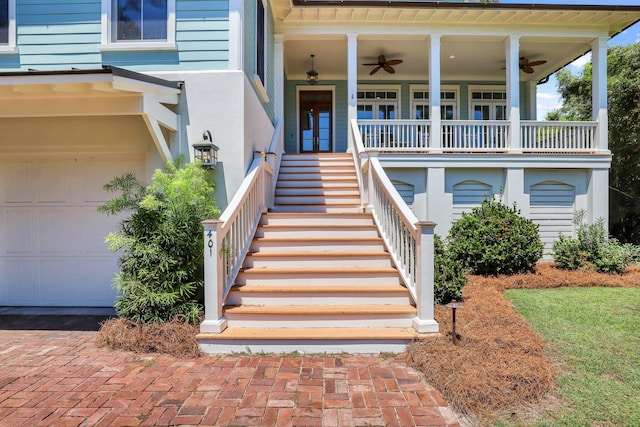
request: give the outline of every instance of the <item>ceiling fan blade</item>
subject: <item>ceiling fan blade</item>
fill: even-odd
[[[404,61],[402,60],[389,60],[391,61],[387,61],[387,65],[397,65],[402,63]]]
[[[530,62],[527,64],[530,66],[536,66],[544,64],[548,61],[545,60],[540,60],[536,61]]]
[[[376,72],[380,70],[381,67],[380,66],[376,66],[370,73],[370,75],[372,75],[376,73]]]
[[[528,64],[520,68],[526,73],[528,73],[530,74],[534,72],[534,69],[530,66]]]
[[[390,65],[386,64],[383,67],[386,72],[393,74],[395,73],[395,71]]]
[[[380,64],[376,63],[368,63],[364,64],[361,65],[365,66],[377,66]]]

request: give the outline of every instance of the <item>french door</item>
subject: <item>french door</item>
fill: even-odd
[[[333,119],[332,114],[332,91],[301,91],[299,94],[300,105],[299,106],[299,125],[300,133],[299,137],[301,153],[310,153],[331,152],[333,143],[332,138]]]

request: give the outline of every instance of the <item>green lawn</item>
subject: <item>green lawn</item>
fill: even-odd
[[[514,303],[518,312],[524,316],[546,341],[552,359],[559,362],[562,369],[556,379],[557,389],[553,392],[566,400],[567,404],[550,420],[543,420],[537,425],[570,426],[640,426],[640,288],[561,288],[557,289],[511,290],[505,293],[506,298]]]

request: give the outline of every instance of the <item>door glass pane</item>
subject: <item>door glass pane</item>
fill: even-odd
[[[452,120],[455,118],[454,115],[454,106],[450,105],[442,105],[441,108],[441,118],[445,120]]]
[[[474,105],[474,120],[490,120],[490,110],[489,105]]]
[[[314,112],[312,107],[308,106],[303,106],[303,110],[301,113],[301,125],[300,123],[301,133],[302,151],[313,151],[313,138],[315,125],[314,120]]]
[[[373,105],[358,105],[357,108],[357,118],[360,119],[365,120],[369,120],[373,119]]]
[[[331,134],[331,106],[320,106],[318,114],[318,129],[319,151],[330,151],[331,147],[331,142],[330,138]]]
[[[427,105],[416,105],[415,108],[415,116],[414,118],[418,120],[428,120],[429,118],[429,106]]]
[[[506,120],[506,106],[502,105],[496,105],[495,108],[495,120]]]

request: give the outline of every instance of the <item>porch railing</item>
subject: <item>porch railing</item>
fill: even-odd
[[[360,188],[363,200],[371,211],[380,234],[403,281],[416,303],[417,315],[414,321],[414,328],[421,332],[438,332],[438,325],[434,318],[434,289],[433,285],[434,263],[434,223],[419,221],[403,200],[387,176],[376,156],[367,156],[356,119],[351,124],[352,140],[351,148],[360,176]]]
[[[283,138],[281,121],[276,126],[267,152],[256,152],[247,174],[234,197],[219,219],[203,221],[204,228],[205,286],[205,319],[200,328],[201,332],[218,333],[227,327],[222,311],[223,303],[239,272],[250,246],[262,214],[273,205],[277,171],[283,150]]]
[[[445,151],[505,151],[507,147],[509,125],[509,121],[442,120],[442,149]]]
[[[597,151],[597,121],[581,122],[562,122],[532,121],[522,120],[521,125],[521,148],[523,152],[550,153],[577,153]],[[434,152],[436,148],[431,140],[434,130],[430,121],[414,120],[357,120],[364,150],[368,152]],[[441,125],[441,145],[438,151],[451,152],[510,152],[509,142],[510,121],[450,120],[442,120]]]
[[[358,125],[362,139],[363,144],[366,150],[379,151],[385,151],[389,150],[398,151],[423,151],[428,149],[429,145],[429,137],[430,121],[420,120],[358,120]]]
[[[522,147],[523,151],[536,152],[569,152],[594,151],[596,146],[595,142],[597,126],[597,122],[593,121],[587,122],[574,122],[553,121],[549,122],[541,121],[521,121],[521,127]]]

